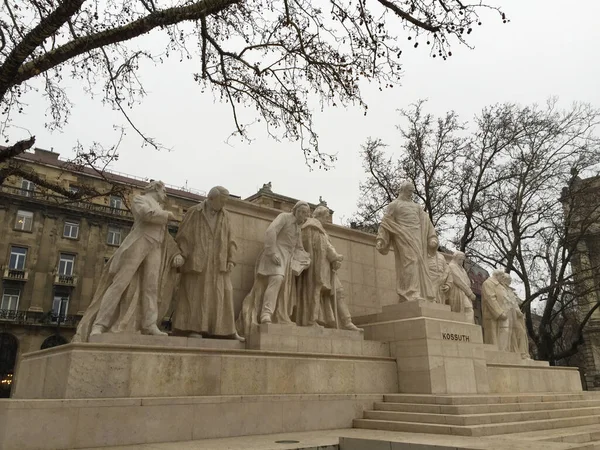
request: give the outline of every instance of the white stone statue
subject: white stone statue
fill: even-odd
[[[509,328],[508,351],[519,353],[523,359],[531,359],[529,351],[529,344],[525,322],[525,318],[520,308],[520,302],[516,293],[510,285],[512,281],[510,274],[504,272],[501,277],[501,282],[506,290],[506,302]]]
[[[264,248],[258,258],[256,267],[254,284],[249,294],[245,297],[237,324],[238,332],[247,338],[255,326],[266,323],[293,324],[290,318],[295,304],[295,279],[304,269],[310,265],[310,256],[303,250],[301,235],[301,226],[310,215],[310,207],[305,201],[298,201],[292,211],[279,214],[266,230]]]
[[[403,182],[400,187],[399,197],[389,205],[381,223],[376,240],[376,248],[382,254],[387,254],[391,246],[394,250],[396,273],[396,284],[400,302],[408,301],[425,300],[435,302],[436,296],[429,272],[427,258],[427,249],[429,240],[436,236],[436,232],[428,216],[422,208],[412,200],[414,188],[411,182]]]
[[[341,266],[344,257],[335,250],[323,225],[328,222],[329,210],[326,206],[318,206],[311,217],[302,226],[302,235],[303,247],[310,254],[311,264],[298,279],[298,297],[296,315],[296,324],[303,326],[318,326],[322,324],[330,328],[338,328],[355,331],[363,331],[352,323],[351,315],[344,299],[344,290],[336,272]]]
[[[220,336],[244,340],[236,333],[233,293],[230,274],[235,265],[234,259],[237,246],[233,238],[228,212],[224,209],[229,197],[229,191],[221,186],[211,188],[205,201],[189,209],[184,218],[175,239],[185,260],[180,270],[181,278],[177,302],[173,317],[173,329],[175,334],[196,337]]]
[[[474,319],[473,300],[475,300],[475,295],[471,289],[471,281],[466,271],[463,267],[465,256],[463,252],[458,251],[454,253],[449,266],[452,281],[448,295],[448,302],[452,311],[457,312],[465,313],[470,323],[474,323]]]
[[[79,324],[74,341],[87,341],[90,336],[107,332],[139,332],[152,335],[167,335],[158,328],[157,323],[167,311],[175,284],[175,268],[180,266],[185,262],[175,242],[168,232],[167,222],[174,219],[174,215],[161,207],[166,199],[165,185],[160,181],[153,181],[146,188],[143,195],[135,196],[131,209],[134,217],[134,225],[131,231],[106,265],[91,303]]]
[[[484,343],[496,345],[500,351],[508,351],[509,345],[509,320],[507,310],[507,290],[501,281],[504,273],[503,269],[496,269],[488,279],[483,282],[482,287],[482,305],[483,323]]]
[[[439,245],[438,237],[431,237],[428,242],[428,265],[430,276],[432,281],[437,303],[447,304],[448,292],[452,284],[452,278],[448,264],[443,254],[438,251]]]

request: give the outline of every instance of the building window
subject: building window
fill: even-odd
[[[68,309],[69,299],[69,295],[63,294],[55,294],[53,301],[52,312],[52,321],[56,322],[60,318],[62,321],[66,317]]]
[[[122,207],[123,201],[121,197],[117,196],[111,196],[110,199],[109,204],[110,208],[117,209],[122,209]]]
[[[108,229],[107,243],[110,245],[119,246],[121,243],[122,231],[119,227],[109,226]]]
[[[15,225],[15,230],[27,231],[32,231],[33,216],[33,212],[20,210],[17,213],[17,217]]]
[[[69,192],[72,194],[77,194],[79,192],[79,188],[75,186],[71,185],[69,187]]]
[[[20,297],[20,289],[16,288],[5,288],[3,292],[2,300],[0,306],[0,310],[7,311],[17,311]]]
[[[21,186],[21,195],[28,197],[33,197],[34,192],[35,188],[35,184],[32,182],[28,180],[24,179],[22,179]]]
[[[71,254],[60,253],[58,271],[59,275],[64,276],[71,276],[73,275],[75,259],[75,255]]]
[[[25,270],[25,264],[27,252],[27,248],[11,246],[11,250],[9,262],[9,269],[16,270]]]
[[[77,239],[78,237],[79,227],[79,223],[78,222],[70,221],[65,221],[64,229],[63,233],[63,237],[73,239]]]

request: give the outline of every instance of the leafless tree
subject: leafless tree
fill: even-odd
[[[432,173],[454,190],[440,190],[446,197],[446,204],[455,206],[454,210],[437,207],[428,200],[436,197],[434,193],[418,195],[435,222],[447,217],[457,248],[467,253],[470,258],[491,268],[500,267],[515,275],[525,294],[524,310],[529,334],[536,346],[539,357],[555,362],[573,355],[583,340],[583,332],[592,315],[600,306],[598,287],[593,282],[593,273],[600,270],[600,260],[580,264],[581,247],[592,228],[600,224],[600,203],[587,183],[575,183],[579,176],[594,176],[600,166],[600,140],[595,133],[600,121],[600,111],[585,104],[576,104],[567,110],[559,110],[553,98],[544,106],[495,105],[485,109],[475,120],[469,136],[452,140],[451,155],[442,159],[453,163],[444,165],[434,158],[424,158],[412,149],[420,146],[434,156],[439,147],[415,131],[403,134],[398,157],[389,157],[380,141],[370,140],[363,149],[364,164],[367,169],[367,181],[361,185],[361,196],[356,222],[377,221],[384,206],[394,197],[399,182],[406,178],[416,181],[417,191],[433,190],[438,183],[424,183]],[[428,116],[415,109],[412,113],[412,130],[426,130]],[[450,123],[454,132],[462,131],[457,119],[451,122],[442,120],[437,123]],[[534,323],[531,315],[537,310],[542,318]],[[581,198],[590,203],[581,208]],[[428,137],[438,136],[430,131]],[[574,261],[579,269],[573,270]]]
[[[441,232],[447,228],[449,220],[453,220],[457,206],[456,185],[457,163],[469,147],[469,141],[463,136],[465,129],[453,110],[438,118],[424,111],[425,101],[421,100],[406,110],[400,110],[400,118],[404,123],[398,126],[401,138],[397,157],[387,156],[385,152],[386,145],[380,140],[369,139],[362,148],[363,167],[368,175],[366,180],[360,186],[359,210],[354,221],[362,227],[372,227],[378,223],[383,213],[384,207],[397,197],[399,184],[404,180],[410,180],[415,186],[415,195],[429,215],[436,229]]]
[[[118,110],[149,146],[159,147],[159,143],[139,129],[128,117],[128,108],[146,94],[140,79],[140,64],[145,60],[159,63],[168,57],[198,60],[200,69],[194,76],[203,89],[209,90],[231,106],[235,131],[247,137],[249,123],[259,120],[265,124],[271,137],[298,140],[309,164],[327,168],[335,158],[320,151],[309,98],[313,93],[322,105],[359,104],[366,108],[358,85],[365,80],[376,82],[383,88],[397,84],[400,76],[401,53],[407,47],[426,47],[432,57],[446,58],[451,56],[451,44],[467,44],[466,38],[481,22],[480,11],[491,9],[506,23],[506,18],[499,8],[479,3],[467,4],[459,0],[377,0],[373,2],[341,0],[3,0],[0,12],[0,99],[3,117],[1,130],[8,144],[0,153],[0,163],[33,145],[33,139],[11,144],[8,130],[13,116],[27,108],[22,97],[31,90],[42,90],[48,102],[51,128],[61,128],[68,119],[71,105],[63,80],[67,78],[81,80],[92,95],[101,91],[103,101]],[[251,118],[244,120],[243,106],[254,110]],[[158,36],[153,42],[139,38],[149,33]]]

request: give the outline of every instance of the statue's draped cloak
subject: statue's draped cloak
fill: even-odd
[[[173,319],[173,329],[219,336],[229,336],[235,333],[235,319],[232,284],[227,269],[229,263],[234,263],[237,246],[234,240],[228,213],[224,210],[218,211],[212,228],[207,217],[209,207],[206,200],[188,210],[175,238],[185,260],[180,270],[182,274]]]
[[[436,297],[429,273],[427,258],[427,246],[429,239],[436,237],[435,229],[428,216],[419,205],[413,202],[401,200],[396,200],[389,205],[379,228],[377,239],[383,242],[382,254],[387,254],[391,246],[394,250],[396,274],[396,287],[400,302],[418,300],[435,301]]]

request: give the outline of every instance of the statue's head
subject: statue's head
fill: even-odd
[[[464,252],[459,251],[455,251],[453,255],[452,260],[457,263],[457,264],[462,266],[463,263],[466,257]]]
[[[400,184],[398,192],[398,196],[400,197],[407,198],[411,198],[415,191],[414,184],[410,181],[405,181]]]
[[[503,272],[500,277],[500,281],[506,286],[510,286],[512,279],[511,275],[509,273]]]
[[[504,273],[505,275],[504,269],[500,268],[499,269],[495,269],[492,273],[492,277],[502,283],[503,281]]]
[[[307,220],[310,215],[310,208],[307,202],[303,201],[299,201],[293,206],[292,212],[296,218],[297,224],[301,225]]]
[[[164,202],[166,199],[166,188],[164,182],[157,180],[152,180],[144,189],[144,194],[151,194],[155,195],[156,199],[161,202]]]
[[[327,207],[323,206],[319,206],[317,207],[316,207],[313,213],[313,218],[317,219],[318,220],[322,223],[326,223],[329,216],[329,210]]]
[[[207,200],[211,208],[215,211],[219,211],[223,209],[227,202],[229,198],[229,191],[225,188],[221,186],[214,186],[209,192],[207,196]]]
[[[439,241],[436,235],[428,240],[428,247],[430,250],[437,251],[437,250],[439,246]]]

